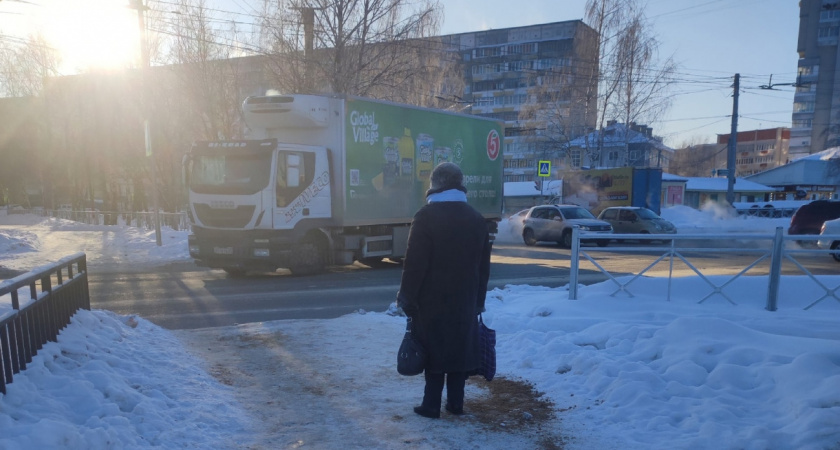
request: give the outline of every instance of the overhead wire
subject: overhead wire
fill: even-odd
[[[730,88],[726,84],[732,77],[719,76],[719,77],[700,75],[700,72],[721,73],[721,72],[700,69],[689,72],[678,72],[672,74],[673,78],[668,79],[667,83],[677,86],[681,85],[692,86],[706,84],[719,87],[711,89],[677,92],[671,95],[687,95]],[[201,40],[206,43],[224,46],[239,51],[245,51],[257,55],[272,55],[272,52],[252,43],[247,43],[227,38],[221,38],[227,42],[217,42],[207,41],[197,37],[180,35],[169,30],[153,29],[152,31],[175,37],[197,40]],[[249,22],[211,17],[206,18],[209,23],[239,25],[258,28],[262,25],[257,22]],[[261,14],[242,12],[206,7],[201,7],[202,10],[250,18],[265,19]],[[427,45],[445,45],[451,48],[452,44],[445,44],[437,37],[413,39],[409,45],[415,45],[414,42],[425,41]],[[716,0],[651,17],[653,19],[689,9],[696,8],[719,2],[721,0]],[[189,16],[195,11],[171,11],[160,8],[159,12],[185,16]],[[150,3],[180,7],[186,6],[176,2],[162,0],[155,0]],[[532,70],[526,69],[521,72],[536,74],[542,74],[541,70]],[[654,82],[654,80],[641,77],[638,83]],[[467,44],[461,44],[459,50],[470,48]],[[560,68],[564,66],[548,65],[548,69]],[[767,75],[755,75],[757,77],[767,77]],[[753,75],[744,75],[745,79]],[[657,69],[649,69],[653,71]]]

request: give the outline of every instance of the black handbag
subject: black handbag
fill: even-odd
[[[481,354],[480,357],[481,364],[476,374],[484,377],[487,381],[491,381],[494,377],[496,372],[496,352],[495,348],[496,340],[496,334],[495,330],[488,328],[484,323],[480,314],[479,316],[479,324],[478,328],[479,334],[479,345]]]
[[[413,321],[411,317],[408,317],[406,323],[406,330],[398,352],[397,361],[397,370],[400,375],[411,376],[417,375],[423,372],[425,368],[427,359],[427,354],[425,349],[413,334]]]

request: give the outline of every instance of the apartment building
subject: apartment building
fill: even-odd
[[[790,161],[789,151],[791,130],[784,127],[763,129],[738,132],[736,144],[736,177],[745,177],[786,164]],[[727,148],[731,134],[718,134],[717,139],[717,145],[721,148]],[[718,155],[719,166],[715,169],[726,169],[727,150]]]
[[[840,38],[840,2],[825,0],[801,0],[799,35],[797,50],[799,54],[798,69],[798,85],[794,98],[790,144],[790,156],[791,160],[840,145],[840,72],[837,67]]]
[[[537,167],[540,160],[551,160],[553,168],[560,167],[565,160],[565,147],[569,141],[594,129],[596,122],[596,105],[587,105],[584,96],[586,92],[595,93],[591,98],[597,98],[597,77],[591,76],[592,70],[597,74],[598,54],[597,33],[581,21],[577,20],[527,26],[481,31],[442,36],[443,43],[453,51],[460,53],[466,87],[463,98],[471,113],[504,121],[506,129],[504,182],[530,181],[537,179]]]

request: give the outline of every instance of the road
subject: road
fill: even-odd
[[[272,274],[254,275],[244,278],[229,278],[224,272],[199,268],[190,263],[181,263],[146,271],[119,273],[90,271],[89,278],[92,307],[111,310],[119,314],[137,314],[163,327],[171,329],[188,329],[223,326],[241,323],[287,319],[318,318],[332,318],[356,311],[385,311],[395,298],[400,278],[400,266],[393,264],[372,268],[357,263],[351,266],[332,267],[327,273],[315,276],[296,277],[282,271]],[[570,252],[553,245],[524,246],[520,244],[495,244],[493,252],[490,289],[511,284],[527,284],[554,287],[566,286],[569,281]],[[686,252],[686,258],[705,275],[736,274],[756,260],[757,256],[743,249],[744,253],[731,254]],[[639,254],[595,251],[593,247],[583,247],[587,253],[614,276],[639,272],[661,256],[665,249]],[[840,266],[827,255],[799,256],[799,261],[815,274],[836,274]],[[667,258],[647,272],[653,275],[694,275],[693,270],[679,260],[671,267]],[[582,261],[580,283],[587,284],[608,279],[592,263]],[[766,274],[769,262],[765,261],[748,271],[750,275]],[[794,264],[783,264],[783,274],[803,274]]]

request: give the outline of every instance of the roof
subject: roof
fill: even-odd
[[[662,181],[677,182],[687,182],[689,178],[663,172],[662,175]]]
[[[785,165],[780,166],[746,177],[749,180],[772,186],[821,185],[840,185],[840,147],[833,147],[820,152],[796,159]]]
[[[720,177],[687,177],[688,180],[685,187],[686,191],[723,192],[728,191],[728,179]],[[775,188],[771,187],[741,178],[736,178],[733,188],[733,192],[776,192]]]
[[[840,158],[840,147],[833,147],[810,155],[799,158],[793,161],[801,161],[812,160],[825,161]]]
[[[624,146],[625,142],[625,134],[628,136],[627,143],[632,144],[642,144],[647,143],[655,148],[672,152],[675,150],[665,145],[658,139],[649,137],[642,133],[628,128],[625,124],[619,123],[615,123],[604,128],[605,135],[603,139],[603,148]],[[601,131],[596,131],[570,141],[569,147],[586,147],[588,139],[590,148],[596,146]]]

